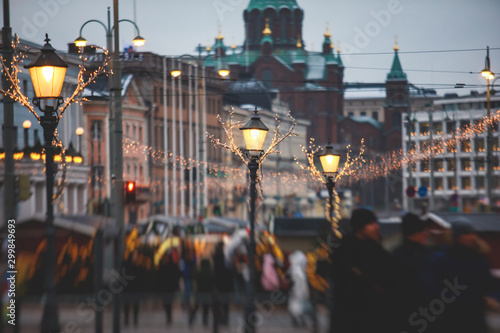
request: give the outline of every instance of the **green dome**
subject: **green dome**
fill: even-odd
[[[254,9],[257,9],[262,11],[268,8],[273,8],[277,10],[284,7],[289,9],[291,10],[300,8],[298,5],[296,0],[251,0],[247,8],[247,11],[250,11]]]

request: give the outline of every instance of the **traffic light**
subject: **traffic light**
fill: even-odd
[[[135,202],[136,198],[136,185],[134,181],[127,181],[125,184],[125,202],[127,203],[131,202]]]

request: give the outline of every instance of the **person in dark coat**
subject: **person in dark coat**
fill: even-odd
[[[490,273],[489,264],[480,247],[481,241],[470,223],[463,221],[452,222],[453,245],[445,251],[432,256],[430,260],[435,277],[435,286],[436,296],[439,291],[442,306],[432,308],[430,314],[436,317],[441,317],[441,331],[459,333],[487,333],[487,327],[485,321],[485,317],[487,294],[493,289],[493,279]]]
[[[195,303],[194,307],[190,310],[189,319],[189,325],[193,325],[192,324],[195,318],[196,312],[201,304],[202,310],[202,317],[203,325],[206,326],[208,325],[208,317],[210,308],[213,304],[213,295],[215,287],[215,278],[214,273],[212,269],[210,261],[208,258],[203,258],[200,263],[200,268],[196,272],[194,276],[195,288]]]
[[[138,325],[139,302],[140,280],[139,278],[142,274],[142,270],[139,266],[138,259],[138,251],[136,248],[129,256],[124,262],[123,265],[126,274],[134,277],[124,288],[123,304],[124,312],[124,325],[128,327],[129,321],[129,317],[130,307],[132,304],[133,314],[133,319],[134,327]]]
[[[166,314],[166,320],[167,324],[172,324],[172,305],[175,298],[175,294],[179,291],[179,283],[181,276],[178,264],[178,255],[175,250],[164,254],[161,260],[157,275],[158,281],[157,279],[158,290],[161,294]]]
[[[403,243],[393,251],[393,255],[399,265],[401,272],[401,276],[400,283],[396,286],[399,288],[398,297],[397,318],[398,331],[417,332],[417,327],[411,325],[410,322],[411,315],[419,309],[419,307],[430,302],[432,298],[431,291],[428,287],[426,280],[426,275],[429,269],[428,267],[431,250],[428,246],[428,240],[429,232],[427,231],[425,222],[416,215],[412,213],[408,213],[402,217],[401,227],[404,238]]]
[[[330,332],[355,333],[378,332],[393,332],[395,321],[393,308],[395,304],[392,290],[397,280],[397,264],[390,254],[381,247],[380,240],[379,227],[376,216],[372,211],[365,209],[355,209],[352,214],[351,223],[353,233],[343,237],[340,247],[332,252],[333,298],[333,308],[331,319]]]
[[[218,242],[213,257],[216,293],[217,295],[215,302],[219,305],[216,317],[220,319],[220,323],[224,325],[228,325],[229,315],[229,305],[234,286],[233,285],[234,276],[233,272],[229,267],[224,254],[224,242]]]

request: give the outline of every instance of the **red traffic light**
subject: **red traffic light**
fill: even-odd
[[[129,181],[128,183],[127,181],[126,188],[129,193],[130,192],[134,191],[135,187],[135,182]]]
[[[127,203],[131,202],[135,202],[136,198],[136,185],[134,181],[127,181],[125,184],[125,202]]]

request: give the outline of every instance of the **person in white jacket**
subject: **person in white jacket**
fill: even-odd
[[[289,273],[292,283],[292,287],[289,294],[288,303],[288,308],[291,315],[294,326],[299,326],[297,325],[305,326],[305,317],[308,316],[311,318],[313,326],[313,332],[316,332],[317,328],[316,316],[311,302],[306,271],[307,263],[307,259],[304,253],[300,251],[296,251],[289,255],[290,266]]]

